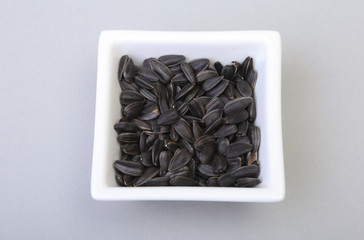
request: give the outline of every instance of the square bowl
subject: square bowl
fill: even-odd
[[[233,31],[189,32],[126,31],[104,31],[100,34],[98,54],[98,65],[96,103],[94,143],[91,184],[91,196],[97,200],[165,200],[198,201],[245,202],[273,202],[283,200],[285,192],[281,116],[281,46],[280,33],[273,31]],[[261,128],[261,144],[259,152],[259,158],[261,165],[260,178],[263,182],[254,188],[222,187],[118,187],[114,178],[113,162],[120,157],[120,149],[113,126],[121,118],[119,98],[121,92],[117,78],[117,71],[120,57],[126,54],[133,58],[135,64],[140,66],[145,58],[156,57],[167,54],[184,54],[188,60],[199,58],[208,58],[213,62],[218,60],[223,64],[227,64],[234,60],[242,62],[247,56],[252,56],[254,60],[254,67],[258,73],[258,79],[255,89],[255,95],[257,110],[257,116],[255,124]]]

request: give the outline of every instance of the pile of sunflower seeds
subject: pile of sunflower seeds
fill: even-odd
[[[253,187],[261,182],[258,178],[260,171],[260,164],[258,158],[258,152],[260,144],[260,130],[254,123],[256,116],[256,105],[254,99],[254,90],[257,79],[257,73],[254,69],[252,57],[248,57],[241,63],[234,61],[230,64],[224,66],[219,62],[211,64],[209,59],[202,58],[187,62],[184,55],[165,55],[158,58],[151,58],[145,59],[142,66],[136,66],[133,61],[128,55],[123,55],[120,60],[118,71],[118,80],[122,90],[120,98],[122,118],[114,126],[121,149],[120,160],[116,160],[113,165],[115,170],[117,184],[121,186],[194,186]]]

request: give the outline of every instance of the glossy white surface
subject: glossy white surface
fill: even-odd
[[[98,57],[98,71],[93,164],[92,168],[91,191],[93,198],[100,200],[172,200],[246,202],[268,202],[279,201],[284,198],[285,191],[282,140],[281,113],[281,45],[279,33],[272,31],[190,32],[115,31],[105,31],[100,34]],[[247,56],[252,56],[254,60],[254,66],[259,75],[255,91],[257,107],[257,114],[256,125],[261,128],[262,141],[259,153],[259,157],[261,164],[261,175],[262,183],[255,188],[170,187],[152,187],[122,188],[117,186],[114,179],[113,161],[119,158],[120,150],[113,127],[114,123],[121,117],[120,110],[119,96],[121,91],[117,80],[117,69],[120,57],[125,54],[133,58],[135,64],[141,64],[144,59],[150,57],[156,57],[171,53],[185,55],[188,60],[204,57],[227,64],[234,60],[242,62]]]

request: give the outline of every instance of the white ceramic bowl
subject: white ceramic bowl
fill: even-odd
[[[268,202],[281,201],[285,194],[281,117],[281,42],[279,33],[272,31],[227,31],[205,32],[168,32],[146,31],[103,31],[100,36],[98,55],[98,68],[93,160],[91,184],[91,193],[93,198],[97,200],[167,200],[200,201],[249,202]],[[259,157],[261,164],[261,184],[254,188],[220,187],[118,187],[114,178],[113,162],[119,158],[120,148],[116,139],[117,135],[113,128],[114,124],[121,118],[119,96],[121,91],[117,79],[117,70],[120,57],[126,53],[133,58],[135,64],[141,64],[145,58],[159,56],[172,53],[185,55],[189,61],[196,58],[208,58],[212,61],[219,61],[226,65],[234,60],[242,62],[247,56],[252,56],[254,60],[254,66],[259,75],[255,90],[257,109],[256,125],[261,128],[261,143]]]

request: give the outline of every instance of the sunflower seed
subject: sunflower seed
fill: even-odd
[[[206,128],[204,134],[209,134],[211,133],[222,125],[223,121],[220,117],[219,119],[215,119],[217,120],[211,124],[211,125]]]
[[[196,97],[197,97],[197,93],[200,91],[200,87],[199,86],[195,86],[191,92],[185,97],[185,102],[189,103],[190,101]]]
[[[118,72],[118,77],[119,81],[121,81],[125,70],[125,65],[129,60],[129,56],[127,55],[123,55],[120,59],[119,63]]]
[[[239,112],[236,112],[224,118],[223,119],[224,124],[237,124],[242,122],[248,119],[249,115],[248,111],[244,109]]]
[[[185,121],[179,120],[174,124],[174,127],[176,131],[180,136],[188,141],[188,142],[193,143],[194,141],[194,140],[190,125]]]
[[[168,170],[169,163],[171,159],[172,155],[173,154],[169,151],[161,151],[159,157],[159,161],[161,174],[163,174],[164,175]]]
[[[152,58],[148,58],[143,61],[143,67],[150,69],[152,69],[150,62],[152,60],[157,60],[155,58],[151,57]]]
[[[120,173],[116,173],[115,175],[115,179],[118,185],[121,186],[125,186],[124,182],[123,181],[123,175]]]
[[[132,58],[128,58],[130,59],[125,63],[124,70],[123,74],[126,81],[129,82],[133,82],[135,74],[135,66]]]
[[[214,172],[218,173],[222,173],[227,167],[226,159],[219,154],[215,154],[217,155],[214,155],[211,161],[211,165]]]
[[[249,122],[248,121],[244,121],[239,124],[238,125],[238,130],[235,135],[238,137],[242,137],[246,135],[249,125]]]
[[[259,150],[261,140],[261,135],[260,128],[256,126],[252,125],[250,125],[248,131],[248,135],[250,139],[252,144],[253,144],[253,148],[252,151],[253,153]]]
[[[171,82],[175,84],[183,87],[184,86],[188,84],[189,82],[189,81],[183,73],[179,73],[181,74],[178,74],[171,79]]]
[[[214,88],[209,91],[206,92],[206,95],[212,97],[217,97],[221,95],[225,90],[229,83],[229,81],[224,79],[222,80],[221,80],[219,84],[217,84]]]
[[[165,176],[161,176],[163,177],[159,177],[153,178],[147,181],[143,186],[168,186],[169,184],[169,178]]]
[[[218,153],[224,156],[226,155],[227,147],[230,143],[230,141],[226,138],[219,138],[217,141],[217,147]]]
[[[121,144],[120,147],[122,151],[126,154],[131,155],[138,155],[140,153],[139,150],[139,144],[137,143],[131,143],[129,144]]]
[[[161,125],[169,125],[176,122],[179,118],[179,115],[177,109],[173,108],[170,109],[160,115],[157,121],[158,124]]]
[[[160,114],[158,106],[155,104],[151,104],[149,105],[145,105],[143,110],[140,113],[138,117],[141,120],[149,120],[156,119]]]
[[[230,100],[232,100],[236,98],[236,93],[235,88],[232,83],[229,83],[224,92],[224,95]]]
[[[189,63],[193,70],[196,74],[208,68],[210,64],[210,63],[209,59],[203,58],[199,59],[196,59],[192,61],[189,62]]]
[[[176,186],[191,186],[196,184],[196,181],[194,179],[187,177],[182,176],[178,176],[174,178],[173,177],[170,181],[170,184]]]
[[[135,91],[127,90],[126,91],[122,91],[120,95],[120,103],[124,105],[128,105],[135,102],[143,102],[145,100],[143,96],[139,93]]]
[[[168,66],[177,64],[182,62],[185,61],[185,56],[181,55],[169,54],[171,55],[164,55],[160,57],[159,58],[158,60],[164,64]]]
[[[207,185],[210,186],[218,186],[217,181],[218,177],[210,177],[207,181]]]
[[[242,62],[241,66],[240,73],[246,80],[249,71],[252,69],[253,69],[253,58],[249,56]]]
[[[242,187],[253,187],[261,183],[261,180],[254,178],[240,178],[236,180],[236,182],[237,186]]]
[[[174,154],[170,161],[168,168],[169,171],[173,171],[182,167],[188,164],[188,163],[191,159],[191,154],[185,149],[177,149]]]
[[[223,80],[223,77],[221,76],[215,76],[217,77],[213,77],[209,78],[202,82],[202,87],[203,91],[210,91],[212,89]]]
[[[170,100],[168,103],[169,103],[169,108],[173,108],[175,107],[175,103],[174,99],[176,94],[176,87],[171,81],[167,86],[167,90],[168,96]]]
[[[218,73],[216,71],[212,70],[205,70],[200,72],[196,75],[197,81],[198,83],[202,83],[207,80],[213,78],[217,77],[218,75]],[[206,89],[205,91],[207,91]]]
[[[193,178],[195,178],[196,170],[196,163],[194,159],[192,158],[188,164],[187,167],[189,168],[190,172],[190,176]]]
[[[241,64],[240,63],[236,61],[232,61],[232,65],[235,67],[236,71],[234,72],[239,73],[241,69]]]
[[[202,151],[201,149],[199,156],[199,161],[203,164],[208,164],[211,160],[215,154],[216,148],[216,144],[214,143],[209,143],[202,147]]]
[[[225,65],[221,71],[221,75],[224,76],[224,79],[232,80],[236,71],[236,67],[232,65]]]
[[[196,76],[191,66],[186,62],[182,62],[181,64],[181,68],[187,79],[193,84],[195,84],[197,80],[196,77]]]
[[[250,144],[243,143],[237,142],[233,143],[231,143],[227,148],[226,156],[227,158],[232,157],[240,156],[241,155],[252,150],[253,148],[254,147]]]
[[[200,101],[202,105],[203,103],[203,105],[206,109],[206,105],[210,102],[212,98],[208,96],[201,96],[197,98],[199,102]]]
[[[170,132],[170,126],[162,125],[157,125],[153,127],[153,133],[158,134],[160,134],[159,136],[160,139],[162,137],[161,133],[162,134],[165,134]]]
[[[155,167],[150,167],[146,169],[141,176],[134,181],[134,186],[138,186],[142,185],[147,182],[147,181],[151,179],[159,174],[159,169]]]
[[[145,78],[141,76],[138,76],[138,75],[134,77],[134,80],[137,85],[141,88],[149,89],[153,89],[155,87],[152,84],[152,82]]]
[[[116,133],[127,132],[137,132],[138,130],[138,128],[136,124],[132,122],[119,122],[114,125],[114,129],[118,132]]]
[[[136,133],[120,133],[118,136],[118,141],[122,143],[137,143],[139,142],[140,134]]]
[[[185,115],[188,111],[188,104],[189,103],[185,102],[178,108],[178,111],[181,116]]]
[[[124,174],[123,175],[123,181],[124,185],[129,187],[133,186],[133,184],[135,177],[130,175]]]
[[[152,154],[149,150],[148,152],[141,152],[139,158],[140,156],[140,162],[146,167],[148,167],[153,166],[152,159]]]
[[[258,162],[259,158],[258,160],[258,152],[253,152],[255,153],[250,152],[248,153],[247,153],[246,157],[247,161],[247,165],[249,166],[254,164],[254,163]]]
[[[161,76],[161,77],[159,80],[166,84],[170,81],[173,76],[173,74],[169,68],[166,65],[159,61],[155,59],[151,59],[153,60],[150,60],[150,64],[152,68],[155,72]]]
[[[142,67],[140,68],[139,68],[137,73],[142,77],[152,82],[157,82],[159,78],[158,77],[158,76],[154,71],[149,68]]]
[[[136,117],[142,112],[143,112],[144,102],[134,102],[129,104],[124,108],[123,113],[123,115],[128,119],[130,120]]]
[[[156,140],[157,138],[158,140],[158,135],[153,133],[154,134],[149,135],[146,140],[146,143],[149,147],[153,145]]]
[[[159,157],[161,150],[162,152],[163,146],[164,141],[159,139],[156,139],[156,140],[153,145],[152,152],[152,162],[154,166],[157,166],[159,163]]]
[[[252,103],[249,105],[247,109],[248,109],[249,116],[249,120],[250,122],[254,122],[256,118],[256,107],[254,99],[253,99]]]
[[[214,172],[211,165],[203,164],[198,164],[197,167],[197,173],[199,173],[203,175],[203,176],[207,176],[208,178],[210,177],[214,177],[218,176],[218,174]]]
[[[239,112],[246,107],[252,102],[252,98],[250,97],[241,97],[230,101],[227,103],[225,105],[223,109],[225,115],[230,115],[234,113]]]
[[[239,168],[232,172],[231,171],[231,176],[234,178],[243,178],[247,177],[256,178],[259,176],[260,170],[258,166],[254,165],[249,165],[251,166],[244,166]]]
[[[223,109],[224,105],[225,105],[220,98],[212,98],[207,104],[205,108],[206,113],[208,113],[216,109]]]
[[[128,175],[135,176],[141,176],[143,172],[143,166],[141,163],[129,161],[120,160],[116,160],[114,163],[114,167],[120,171],[121,172]]]
[[[223,111],[220,109],[216,109],[214,110],[213,110],[208,113],[202,118],[202,122],[204,123],[206,127],[213,125],[211,124],[217,121],[215,120],[222,119],[222,115]]]
[[[214,66],[217,71],[220,76],[221,74],[221,72],[223,68],[223,66],[220,62],[216,61],[218,62],[215,62]]]
[[[250,84],[252,89],[254,90],[256,84],[257,78],[257,72],[253,69],[251,69],[248,73],[248,74],[246,79],[249,84]]]
[[[234,141],[237,143],[243,143],[250,144],[250,140],[248,136],[246,134],[245,136],[239,137]]]
[[[235,133],[237,130],[237,126],[235,124],[231,124],[229,125],[224,125],[219,128],[213,135],[215,138],[220,138],[228,136]]]
[[[201,119],[204,115],[205,114],[205,110],[202,104],[195,98],[188,104],[188,108],[192,115],[197,117]]]
[[[235,179],[230,176],[232,175],[228,172],[229,173],[226,173],[220,176],[217,180],[218,185],[221,186],[227,187],[231,186],[235,183]]]
[[[197,139],[203,135],[203,134],[202,130],[200,126],[196,120],[193,120],[192,125],[192,130],[194,138]]]
[[[179,138],[179,136],[175,129],[175,127],[173,123],[170,130],[170,137],[172,141],[177,142],[178,142]]]
[[[182,88],[178,93],[177,91],[177,94],[175,98],[175,100],[177,100],[183,97],[184,97],[194,89],[194,85],[190,83],[188,84]]]
[[[179,142],[178,142],[181,149],[185,149],[189,151],[188,152],[192,155],[194,154],[194,149],[192,145],[186,140],[182,138],[182,140],[181,138]]]
[[[180,63],[177,64],[168,66],[171,71],[173,74],[175,76],[181,73],[183,73],[181,67]]]
[[[247,81],[243,80],[238,80],[237,83],[237,89],[240,95],[244,97],[251,97],[252,95],[252,89],[250,85]]]
[[[143,131],[150,131],[152,130],[150,125],[146,122],[142,120],[135,118],[132,120],[130,121],[135,124],[138,128],[139,129]]]
[[[128,83],[125,79],[121,79],[123,80],[119,81],[119,84],[122,90],[124,91],[128,90],[135,91],[139,91],[139,89],[138,85],[137,85],[134,83]]]
[[[205,179],[201,177],[197,177],[196,180],[197,178],[197,185],[200,186],[207,186],[207,182],[206,179]]]
[[[234,157],[230,158],[226,158],[227,166],[226,170],[227,172],[231,172],[241,167],[242,165],[242,158],[240,157]]]
[[[172,140],[165,140],[164,143],[164,148],[174,153],[178,148],[180,148],[179,144],[178,144]]]

